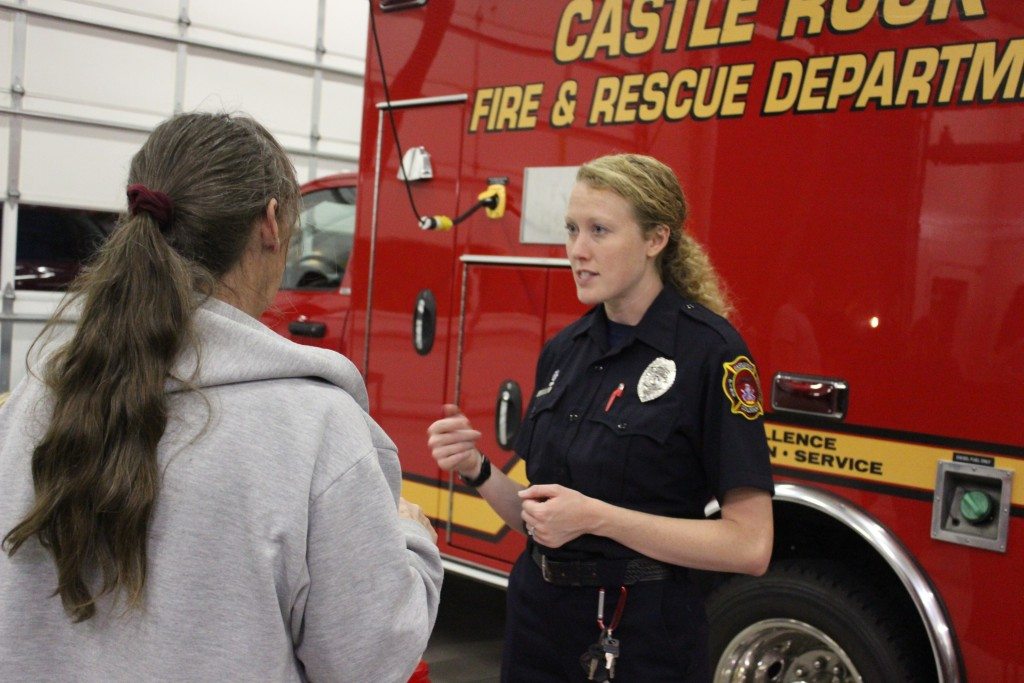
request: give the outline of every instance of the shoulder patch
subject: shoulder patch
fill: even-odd
[[[746,356],[740,355],[730,362],[723,363],[724,372],[722,384],[724,393],[731,403],[731,412],[753,420],[764,414],[760,386],[756,368],[753,362]]]

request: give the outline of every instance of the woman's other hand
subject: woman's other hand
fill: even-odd
[[[400,518],[412,520],[418,523],[426,529],[430,534],[434,543],[437,543],[437,535],[429,518],[423,512],[420,506],[410,502],[403,498],[399,498],[398,509],[398,513]]]
[[[590,517],[592,513],[589,503],[593,500],[574,490],[557,484],[541,484],[519,491],[518,495],[522,500],[522,518],[527,532],[539,543],[550,548],[557,548],[584,534],[589,533]]]

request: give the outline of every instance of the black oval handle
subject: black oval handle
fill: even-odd
[[[315,338],[323,338],[326,334],[327,329],[326,324],[321,322],[296,320],[289,323],[288,328],[289,332],[294,335]]]
[[[499,388],[495,410],[495,428],[496,440],[500,448],[508,451],[512,450],[516,434],[521,424],[522,418],[522,393],[518,383],[513,380],[505,380]]]
[[[414,305],[412,337],[413,346],[419,355],[427,355],[431,350],[434,343],[436,327],[436,301],[432,293],[428,288],[419,292]]]

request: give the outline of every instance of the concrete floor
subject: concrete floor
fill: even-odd
[[[429,665],[431,683],[497,683],[500,679],[500,664],[505,614],[505,591],[449,573],[445,576],[437,622],[424,657]]]

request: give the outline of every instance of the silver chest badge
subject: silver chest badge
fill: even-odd
[[[651,401],[665,394],[674,382],[676,374],[676,366],[673,360],[662,357],[652,360],[640,377],[637,387],[637,392],[641,402]]]

